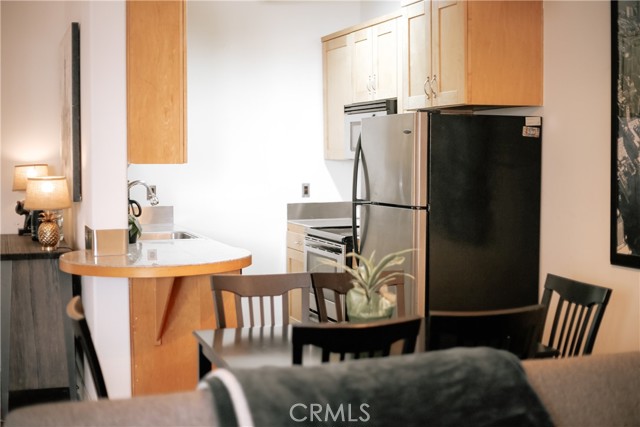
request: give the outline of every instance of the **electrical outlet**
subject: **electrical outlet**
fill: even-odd
[[[310,197],[310,184],[308,183],[303,183],[302,186],[302,196],[303,198],[307,198]]]

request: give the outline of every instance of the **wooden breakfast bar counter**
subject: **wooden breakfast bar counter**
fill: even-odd
[[[244,249],[234,247],[206,238],[194,239],[144,240],[129,245],[128,254],[113,256],[94,256],[90,250],[69,252],[59,258],[60,270],[74,275],[129,278],[129,296],[132,396],[190,390],[194,390],[198,380],[198,348],[192,334],[193,330],[215,328],[215,321],[209,275],[220,273],[239,273],[242,269],[251,265],[251,253]]]

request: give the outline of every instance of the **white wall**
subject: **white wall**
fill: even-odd
[[[640,349],[640,272],[636,269],[613,266],[609,263],[610,151],[610,92],[611,66],[609,1],[553,1],[545,3],[545,86],[544,97],[541,268],[542,277],[549,272],[613,288],[613,293],[593,352],[610,352]]]
[[[1,160],[2,194],[1,214],[2,233],[16,233],[23,219],[14,213],[15,200],[24,198],[24,193],[11,193],[13,165],[25,162],[43,162],[51,164],[51,174],[62,174],[60,158],[60,104],[61,60],[59,48],[63,37],[72,22],[79,22],[81,44],[81,119],[83,202],[75,204],[77,222],[75,247],[83,247],[83,230],[85,225],[95,228],[126,228],[126,126],[125,63],[125,16],[124,1],[90,2],[48,2],[2,1],[2,101]],[[124,279],[83,278],[83,302],[110,393],[114,397],[130,396],[129,353],[128,281]]]
[[[37,160],[59,165],[59,128],[57,47],[70,21],[81,22],[82,54],[82,124],[85,200],[79,205],[81,222],[96,228],[125,227],[126,177],[157,184],[161,203],[176,205],[176,221],[219,240],[250,249],[255,257],[251,272],[284,271],[286,204],[290,202],[348,199],[349,163],[322,161],[322,110],[320,37],[383,12],[378,4],[361,6],[342,2],[190,2],[188,6],[189,163],[181,166],[125,166],[124,39],[124,6],[122,2],[13,2],[2,0],[1,99],[1,232],[14,233],[22,220],[13,211],[17,199],[24,196],[11,192],[11,169],[15,163]],[[605,1],[545,2],[545,108],[532,110],[544,115],[541,278],[550,272],[612,287],[614,291],[595,352],[640,350],[640,271],[609,265],[609,87],[610,75],[609,2]],[[129,394],[128,296],[125,281],[97,279],[85,282],[84,291],[93,312],[90,319],[100,354],[106,354],[107,385],[116,397]],[[300,183],[311,182],[311,199],[300,198]],[[132,194],[142,202],[143,194]]]
[[[42,2],[6,2],[2,1],[2,126],[0,131],[2,147],[1,169],[2,191],[2,202],[0,206],[3,233],[17,233],[17,229],[22,227],[25,216],[18,216],[14,211],[16,200],[24,200],[24,192],[11,192],[13,168],[15,164],[36,162],[49,163],[52,174],[60,174],[60,116],[51,112],[60,111],[59,84],[60,80],[58,47],[66,28],[63,19],[64,10],[58,4]]]

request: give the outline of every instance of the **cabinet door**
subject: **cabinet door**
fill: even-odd
[[[304,257],[303,252],[295,250],[288,248],[287,251],[287,273],[293,273],[304,272]]]
[[[466,70],[467,81],[466,85],[465,102],[472,105],[542,105],[543,99],[543,1],[475,1],[466,3]]]
[[[129,163],[158,164],[186,162],[186,59],[185,34],[185,1],[135,1],[129,0],[126,7],[127,19],[127,121],[128,156]]]
[[[432,15],[431,19],[432,25],[432,69],[430,86],[432,87],[433,106],[446,106],[463,104],[465,100],[465,86],[466,66],[465,62],[466,42],[466,29],[465,25],[466,19],[466,2],[461,0],[454,1],[450,0],[438,0],[432,2]]]
[[[352,60],[353,68],[352,72],[353,98],[353,102],[361,102],[373,99],[373,90],[372,86],[373,80],[373,74],[372,69],[373,59],[372,55],[373,53],[372,28],[366,28],[353,32],[353,55]]]
[[[302,295],[300,290],[293,290],[289,292],[289,310],[290,320],[294,322],[302,322],[302,306],[301,301]],[[291,248],[287,248],[287,273],[291,273],[304,272],[304,253],[300,251]]]
[[[402,71],[403,78],[404,110],[413,110],[431,106],[431,92],[429,87],[431,64],[431,14],[430,3],[421,1],[405,7],[403,11],[402,28],[402,43],[403,49],[402,56],[403,60]]]
[[[326,159],[345,159],[344,134],[344,106],[352,102],[351,76],[352,74],[350,46],[348,42],[349,37],[346,35],[323,42],[323,51],[324,81],[324,112],[325,140],[324,151]]]
[[[373,90],[373,98],[378,99],[396,98],[398,94],[398,70],[399,66],[398,51],[398,40],[397,21],[395,19],[381,23],[372,28],[372,37],[373,41],[372,62],[373,67],[371,81],[370,85]]]

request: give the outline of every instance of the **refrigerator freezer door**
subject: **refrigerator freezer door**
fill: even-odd
[[[415,209],[392,207],[376,205],[362,205],[360,213],[360,253],[364,256],[369,258],[374,250],[376,262],[390,253],[412,248],[417,250],[405,255],[404,271],[412,275],[415,279],[405,278],[405,307],[408,315],[416,314],[421,316],[425,315],[426,252],[426,231],[427,211],[423,209]]]
[[[529,305],[538,303],[540,206],[541,139],[523,136],[524,117],[510,116],[477,116],[433,115],[430,125],[431,139],[429,238],[429,266],[428,277],[430,310],[491,310]]]
[[[363,119],[361,136],[362,158],[361,198],[375,203],[402,206],[414,206],[427,207],[427,157],[428,113],[408,113]]]

